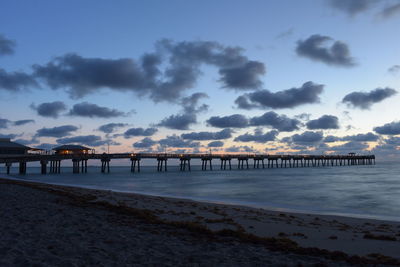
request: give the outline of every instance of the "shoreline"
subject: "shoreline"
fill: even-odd
[[[212,204],[236,206],[240,206],[244,208],[264,209],[269,211],[289,213],[298,214],[308,214],[318,216],[331,216],[348,218],[359,219],[374,220],[388,222],[395,222],[400,223],[400,217],[384,215],[361,214],[351,213],[333,212],[317,210],[297,209],[298,208],[283,207],[271,206],[248,202],[241,202],[216,200],[203,198],[183,197],[164,194],[166,195],[150,192],[142,192],[118,190],[113,189],[109,189],[93,186],[87,186],[76,184],[54,183],[50,183],[42,182],[34,180],[27,180],[16,177],[8,176],[3,174],[0,179],[5,179],[42,184],[70,187],[75,188],[79,188],[91,190],[95,190],[110,191],[117,193],[128,194],[135,194],[144,196],[168,198]]]
[[[88,212],[97,207],[104,207],[110,210],[135,214],[147,218],[153,223],[163,224],[201,233],[206,236],[224,234],[249,241],[258,243],[275,244],[271,248],[284,246],[278,251],[290,249],[284,253],[290,252],[304,254],[311,253],[333,257],[331,253],[341,254],[340,258],[360,257],[364,260],[379,260],[381,264],[390,260],[393,264],[400,264],[400,222],[366,219],[326,215],[318,215],[277,211],[234,205],[202,202],[184,199],[144,195],[133,193],[121,193],[108,190],[101,190],[67,186],[53,185],[36,182],[6,179],[0,178],[0,185],[16,185],[36,191],[42,191],[60,196],[71,198],[85,206],[88,205]]]

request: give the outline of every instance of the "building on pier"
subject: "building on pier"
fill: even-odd
[[[33,149],[24,145],[13,142],[10,139],[6,138],[0,138],[0,154],[5,155],[15,155],[28,154],[28,151]]]
[[[64,145],[51,149],[56,152],[54,153],[57,155],[76,155],[93,154],[95,153],[94,149],[89,148],[84,146],[78,145],[74,145],[66,144],[68,145]]]

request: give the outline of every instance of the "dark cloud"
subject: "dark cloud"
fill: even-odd
[[[146,128],[148,129],[140,128],[130,128],[124,133],[124,137],[127,138],[129,138],[137,136],[151,136],[155,134],[158,130],[155,128]]]
[[[275,92],[275,93],[268,90],[260,90],[250,93],[248,93],[238,97],[235,101],[239,108],[246,109],[261,108],[259,109],[272,108],[278,109],[285,108],[294,108],[301,105],[308,104],[319,103],[320,101],[319,95],[323,92],[324,85],[314,83],[310,81],[305,83],[299,88],[293,88],[281,91]]]
[[[223,129],[223,130],[216,132],[193,132],[185,134],[181,134],[181,138],[189,140],[195,140],[199,141],[206,140],[221,140],[231,138],[232,136],[233,131],[230,129]]]
[[[226,152],[241,152],[250,153],[254,153],[258,152],[257,150],[252,147],[246,146],[232,146],[225,149]]]
[[[319,118],[314,120],[311,120],[306,123],[307,129],[313,130],[320,129],[338,129],[340,128],[338,119],[336,116],[328,115],[324,115]]]
[[[94,118],[110,118],[123,116],[127,115],[124,112],[116,110],[117,109],[112,109],[105,107],[98,106],[98,105],[86,102],[81,102],[83,103],[75,104],[69,112],[68,115],[72,116],[76,116]]]
[[[312,145],[319,142],[323,140],[323,133],[321,132],[306,131],[301,134],[296,134],[292,136],[291,137],[290,139],[293,143],[301,145]]]
[[[128,125],[129,124],[121,123],[107,123],[109,124],[101,125],[98,129],[98,130],[107,134],[109,134],[115,131],[116,129],[124,127]]]
[[[387,88],[378,88],[369,92],[353,92],[349,94],[348,94],[342,99],[342,103],[344,103],[351,107],[363,109],[368,109],[374,104],[382,101],[387,98],[388,98],[397,94],[397,91],[391,88],[385,87]]]
[[[365,150],[369,147],[368,144],[367,144],[363,142],[351,141],[344,144],[336,146],[329,147],[328,150],[336,152],[342,154],[354,152],[352,153],[365,153]]]
[[[231,88],[247,90],[253,90],[258,88],[262,86],[262,82],[258,78],[266,73],[265,67],[263,63],[255,61],[250,61],[245,64],[237,67],[221,69],[219,72],[222,76],[220,80],[223,82],[225,88]]]
[[[268,112],[267,112],[260,116],[256,116],[250,119],[250,125],[253,126],[266,126],[280,131],[284,131],[288,132],[298,130],[301,123],[299,120],[295,119],[288,118],[286,115],[280,115],[272,111]]]
[[[37,106],[33,104],[32,103],[30,107],[35,110],[36,110],[38,115],[45,117],[58,118],[61,112],[65,111],[67,108],[67,107],[63,102],[59,101],[56,101],[54,102],[43,103]]]
[[[9,73],[5,71],[6,70],[0,68],[0,89],[7,90],[5,91],[15,92],[20,91],[24,89],[28,89],[32,87],[39,87],[38,83],[37,83],[33,77],[25,73],[21,72],[11,72]]]
[[[396,4],[388,6],[382,10],[381,15],[386,18],[387,18],[400,14],[400,3],[399,3],[397,4]]]
[[[92,135],[86,135],[82,136],[78,136],[62,138],[55,140],[60,144],[69,144],[74,143],[86,145],[91,146],[101,146],[109,143],[109,141],[107,140],[102,140],[100,136]]]
[[[377,141],[379,138],[379,136],[372,133],[373,132],[369,132],[365,134],[349,135],[342,138],[343,141],[349,141],[364,142],[368,142]]]
[[[399,73],[400,71],[400,65],[394,65],[388,69],[388,72],[394,75]]]
[[[396,135],[400,134],[400,121],[395,121],[397,122],[393,122],[382,125],[384,126],[375,127],[374,130],[376,133],[386,135]]]
[[[156,126],[167,127],[165,128],[180,130],[188,130],[190,127],[190,125],[197,123],[197,118],[195,114],[179,114],[175,115],[171,115],[168,117],[163,119],[160,123],[156,124]]]
[[[149,148],[155,145],[156,143],[157,145],[157,141],[155,141],[148,137],[145,138],[138,142],[135,142],[132,146],[136,148]]]
[[[8,39],[4,36],[1,33],[0,36],[0,56],[5,55],[10,55],[14,54],[16,45],[16,42],[13,40]]]
[[[342,140],[341,137],[334,136],[332,135],[328,135],[330,136],[326,136],[323,140],[323,142],[328,143],[337,142]]]
[[[219,128],[244,128],[248,126],[249,122],[247,118],[243,115],[239,114],[235,114],[233,115],[220,117],[218,116],[213,116],[208,119],[207,121],[207,125]]]
[[[67,89],[73,98],[79,98],[105,88],[123,92],[133,92],[141,96],[146,95],[156,102],[163,101],[176,102],[181,96],[183,92],[193,87],[201,74],[200,68],[202,64],[216,66],[221,74],[221,79],[226,87],[235,89],[248,88],[261,84],[259,77],[264,74],[265,67],[262,63],[250,60],[243,55],[243,48],[224,46],[216,42],[204,42],[200,41],[188,42],[174,42],[170,40],[161,40],[156,43],[157,53],[146,53],[137,61],[127,58],[115,59],[87,58],[74,54],[68,54],[58,57],[44,65],[34,65],[34,75],[42,80],[53,89]],[[239,70],[241,77],[233,77],[232,75]]]
[[[34,123],[35,121],[31,119],[27,119],[25,120],[18,120],[13,122],[14,127],[15,126],[19,126],[24,125],[30,123]]]
[[[13,139],[14,139],[20,135],[14,134],[1,134],[0,132],[0,138]]]
[[[180,148],[187,147],[196,147],[200,146],[200,143],[198,142],[193,142],[190,140],[185,140],[178,136],[174,135],[170,136],[167,136],[166,138],[159,140],[159,144],[164,147],[176,147]]]
[[[253,134],[245,133],[247,134],[240,135],[235,138],[234,141],[243,142],[250,142],[265,143],[270,141],[274,141],[279,133],[279,132],[274,130],[269,132],[265,133],[260,129],[256,129]]]
[[[180,114],[172,115],[163,119],[163,120],[155,125],[158,126],[165,127],[170,129],[183,130],[188,130],[192,124],[197,124],[197,114],[208,110],[208,105],[204,104],[199,106],[199,101],[204,98],[208,98],[208,95],[204,93],[195,93],[190,96],[182,98],[180,102],[183,108]]]
[[[224,143],[223,141],[213,141],[207,144],[209,145],[206,146],[211,147],[223,147]]]
[[[55,137],[59,138],[67,136],[74,132],[78,130],[78,127],[71,125],[63,125],[65,126],[61,126],[50,128],[42,128],[38,130],[37,131],[36,136],[39,137]]]
[[[35,148],[46,150],[50,150],[58,146],[57,144],[43,143],[34,147],[37,147]]]
[[[354,15],[365,11],[372,7],[372,6],[380,1],[381,0],[328,0],[328,3],[334,8],[346,13],[350,15]]]
[[[4,129],[8,128],[9,124],[10,124],[10,120],[6,119],[4,119],[0,118],[0,129]]]
[[[332,37],[315,34],[311,36],[305,40],[299,40],[297,43],[296,51],[298,55],[308,58],[312,60],[322,62],[329,65],[346,67],[350,67],[355,65],[354,59],[351,57],[349,48],[346,44],[340,41],[333,41]],[[333,42],[330,47],[323,46],[328,42]]]

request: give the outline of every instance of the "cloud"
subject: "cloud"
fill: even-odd
[[[218,128],[244,128],[248,126],[249,122],[247,118],[243,115],[239,114],[232,114],[234,115],[219,117],[221,116],[213,116],[208,119],[207,122],[208,125],[211,126]]]
[[[196,147],[200,146],[200,143],[198,142],[192,142],[190,139],[189,141],[185,140],[178,136],[174,135],[170,136],[167,136],[166,138],[159,140],[159,144],[164,147],[176,147],[180,148],[189,147]]]
[[[376,133],[386,135],[396,135],[400,134],[400,121],[395,121],[390,123],[389,123],[382,125],[384,126],[374,127],[374,129],[373,129]]]
[[[98,128],[98,130],[107,134],[109,134],[115,131],[116,129],[124,127],[128,125],[129,124],[121,123],[110,123],[102,125]]]
[[[250,119],[250,125],[253,126],[267,126],[280,131],[284,131],[288,132],[296,130],[298,130],[301,123],[299,120],[295,119],[288,118],[286,115],[280,115],[272,111],[268,112],[267,112],[260,116],[256,116]]]
[[[199,106],[199,101],[204,98],[208,98],[208,95],[204,93],[195,93],[190,96],[182,98],[180,102],[182,106],[182,111],[178,114],[167,117],[157,124],[155,125],[158,126],[165,127],[170,129],[181,130],[188,130],[192,124],[197,124],[197,114],[208,110],[208,105],[204,104]]]
[[[101,146],[109,143],[109,141],[107,140],[102,140],[100,136],[92,135],[85,135],[83,136],[78,136],[62,138],[55,140],[60,144],[67,144],[76,143],[91,146]]]
[[[299,88],[293,88],[281,91],[275,92],[271,92],[268,90],[260,90],[250,93],[248,93],[238,97],[235,102],[239,108],[246,109],[252,109],[257,108],[261,109],[272,108],[276,109],[289,108],[294,108],[301,105],[319,103],[320,101],[319,95],[323,92],[324,85],[314,83],[310,81],[305,83]]]
[[[95,104],[93,104],[86,102],[81,102],[83,103],[75,104],[69,112],[68,115],[72,116],[76,116],[94,118],[112,118],[117,117],[124,116],[127,115],[123,112],[115,109],[111,109],[106,107],[102,107]]]
[[[183,134],[181,134],[181,138],[189,140],[196,140],[200,141],[205,140],[219,140],[231,138],[232,136],[233,131],[230,129],[223,129],[223,130],[216,132],[205,132],[207,131],[199,132],[194,132]]]
[[[15,126],[19,126],[24,125],[30,123],[34,123],[35,121],[31,119],[27,119],[25,120],[18,120],[13,122],[14,127]]]
[[[274,38],[276,39],[285,39],[292,36],[294,33],[294,28],[289,28],[288,30],[281,32]]]
[[[346,13],[350,15],[355,15],[359,13],[363,12],[369,9],[375,4],[379,2],[381,0],[327,0],[330,5],[330,6],[336,9]]]
[[[135,142],[132,146],[135,148],[149,148],[158,143],[156,142],[158,141],[155,141],[148,137],[145,138],[138,142]]]
[[[130,128],[124,133],[124,137],[128,139],[129,138],[137,136],[151,136],[155,134],[158,130],[155,128],[146,128],[148,129],[140,128]]]
[[[160,123],[156,124],[156,126],[167,127],[165,128],[180,130],[188,130],[190,127],[190,125],[197,123],[197,118],[195,114],[179,114],[175,115],[171,115],[168,117],[163,119]]]
[[[225,88],[233,88],[245,90],[252,90],[262,87],[262,82],[258,78],[266,73],[265,67],[263,63],[255,61],[250,61],[245,64],[240,66],[229,68],[221,69],[219,72],[222,76],[220,80],[223,82]]]
[[[258,152],[257,150],[252,147],[248,146],[232,146],[225,149],[226,152],[241,152],[250,153],[254,153]]]
[[[42,128],[38,130],[37,131],[36,136],[39,137],[57,137],[59,138],[67,136],[74,132],[78,130],[78,127],[71,125],[64,125],[62,126],[55,127],[51,128]]]
[[[253,134],[245,133],[247,134],[240,135],[235,138],[234,141],[241,142],[250,142],[265,143],[270,141],[274,141],[279,133],[279,132],[274,130],[266,133],[263,133],[261,129],[256,129]]]
[[[213,141],[207,144],[209,145],[206,146],[211,147],[223,147],[224,143],[225,142],[219,141]]]
[[[341,141],[342,141],[342,138],[340,137],[335,136],[331,135],[326,136],[323,140],[323,142],[328,143],[336,142]]]
[[[388,6],[382,10],[381,15],[386,18],[387,18],[400,14],[400,3],[399,3],[397,4],[396,4]]]
[[[43,143],[37,146],[35,146],[36,148],[46,150],[51,150],[53,148],[58,146],[57,144]]]
[[[319,142],[323,140],[323,133],[321,132],[306,131],[301,134],[298,134],[292,135],[289,139],[285,139],[285,140],[290,142],[290,141],[296,144],[309,146]]]
[[[39,87],[38,83],[37,83],[33,77],[25,73],[21,72],[11,72],[9,73],[5,71],[6,70],[0,68],[0,89],[7,90],[5,91],[15,92],[20,91],[24,89],[28,89],[32,87]]]
[[[67,108],[67,107],[63,102],[59,101],[54,101],[56,102],[51,102],[43,103],[37,106],[35,104],[31,104],[30,107],[34,110],[36,110],[38,115],[45,117],[58,118],[61,112],[65,111]]]
[[[324,115],[319,118],[314,120],[311,120],[306,123],[307,129],[313,130],[320,129],[338,129],[340,128],[338,119],[336,116],[328,115]]]
[[[377,141],[379,138],[379,136],[372,133],[373,132],[369,132],[365,134],[349,135],[342,138],[343,141],[351,141],[364,142],[368,142]]]
[[[16,42],[13,40],[8,39],[4,36],[1,33],[0,36],[0,56],[6,55],[10,55],[14,54],[16,45]]]
[[[315,34],[316,35],[311,35],[308,39],[304,40],[300,40],[297,42],[296,53],[300,56],[308,58],[314,61],[318,61],[330,65],[335,66],[346,67],[350,67],[355,65],[354,59],[351,57],[349,48],[346,44],[340,41],[333,41],[332,37]],[[330,47],[323,46],[328,42],[333,42]]]
[[[394,65],[388,69],[388,72],[394,75],[398,74],[400,71],[400,65]]]
[[[72,98],[80,98],[106,88],[121,92],[133,92],[140,96],[148,96],[155,102],[163,101],[176,102],[184,92],[194,87],[201,73],[200,69],[201,65],[209,65],[217,67],[221,75],[221,80],[226,88],[239,89],[248,88],[261,84],[259,77],[265,73],[263,63],[251,60],[244,56],[242,48],[226,46],[216,42],[195,41],[191,42],[174,42],[170,40],[161,40],[156,43],[156,53],[146,53],[138,61],[128,58],[113,59],[91,58],[86,58],[76,54],[67,54],[58,57],[43,65],[34,65],[34,76],[40,79],[53,89],[66,89]],[[239,70],[242,77],[233,77]]]
[[[4,129],[8,128],[10,121],[11,120],[5,119],[0,118],[0,129]]]
[[[328,150],[343,154],[344,153],[351,153],[349,152],[358,153],[365,153],[365,150],[369,147],[368,144],[367,144],[363,142],[351,141],[344,144],[336,146],[329,147]]]
[[[14,134],[1,134],[0,132],[0,138],[13,139],[14,139],[20,135]]]
[[[385,88],[378,88],[373,90],[369,92],[353,92],[349,94],[348,94],[342,99],[342,103],[344,103],[351,107],[363,109],[368,109],[374,104],[382,101],[387,98],[388,98],[397,94],[397,91],[391,88],[387,87]]]

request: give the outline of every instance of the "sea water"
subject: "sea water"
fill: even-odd
[[[41,175],[39,167],[28,167],[26,175],[11,174],[10,177],[31,181],[109,190],[175,197],[214,202],[236,204],[280,210],[296,211],[323,214],[330,214],[395,220],[400,222],[400,165],[395,162],[379,162],[375,165],[314,167],[254,169],[250,163],[249,169],[238,170],[236,165],[232,165],[232,170],[219,170],[219,165],[214,165],[214,170],[202,171],[200,166],[193,166],[191,171],[180,172],[177,164],[168,166],[168,172],[156,172],[156,166],[143,166],[140,173],[131,173],[129,167],[111,165],[110,173],[100,173],[100,166],[88,166],[88,173],[72,174],[72,167],[63,167],[60,174],[53,174]],[[4,177],[5,168],[1,168],[0,173]],[[13,168],[12,173],[18,173],[17,168]]]

